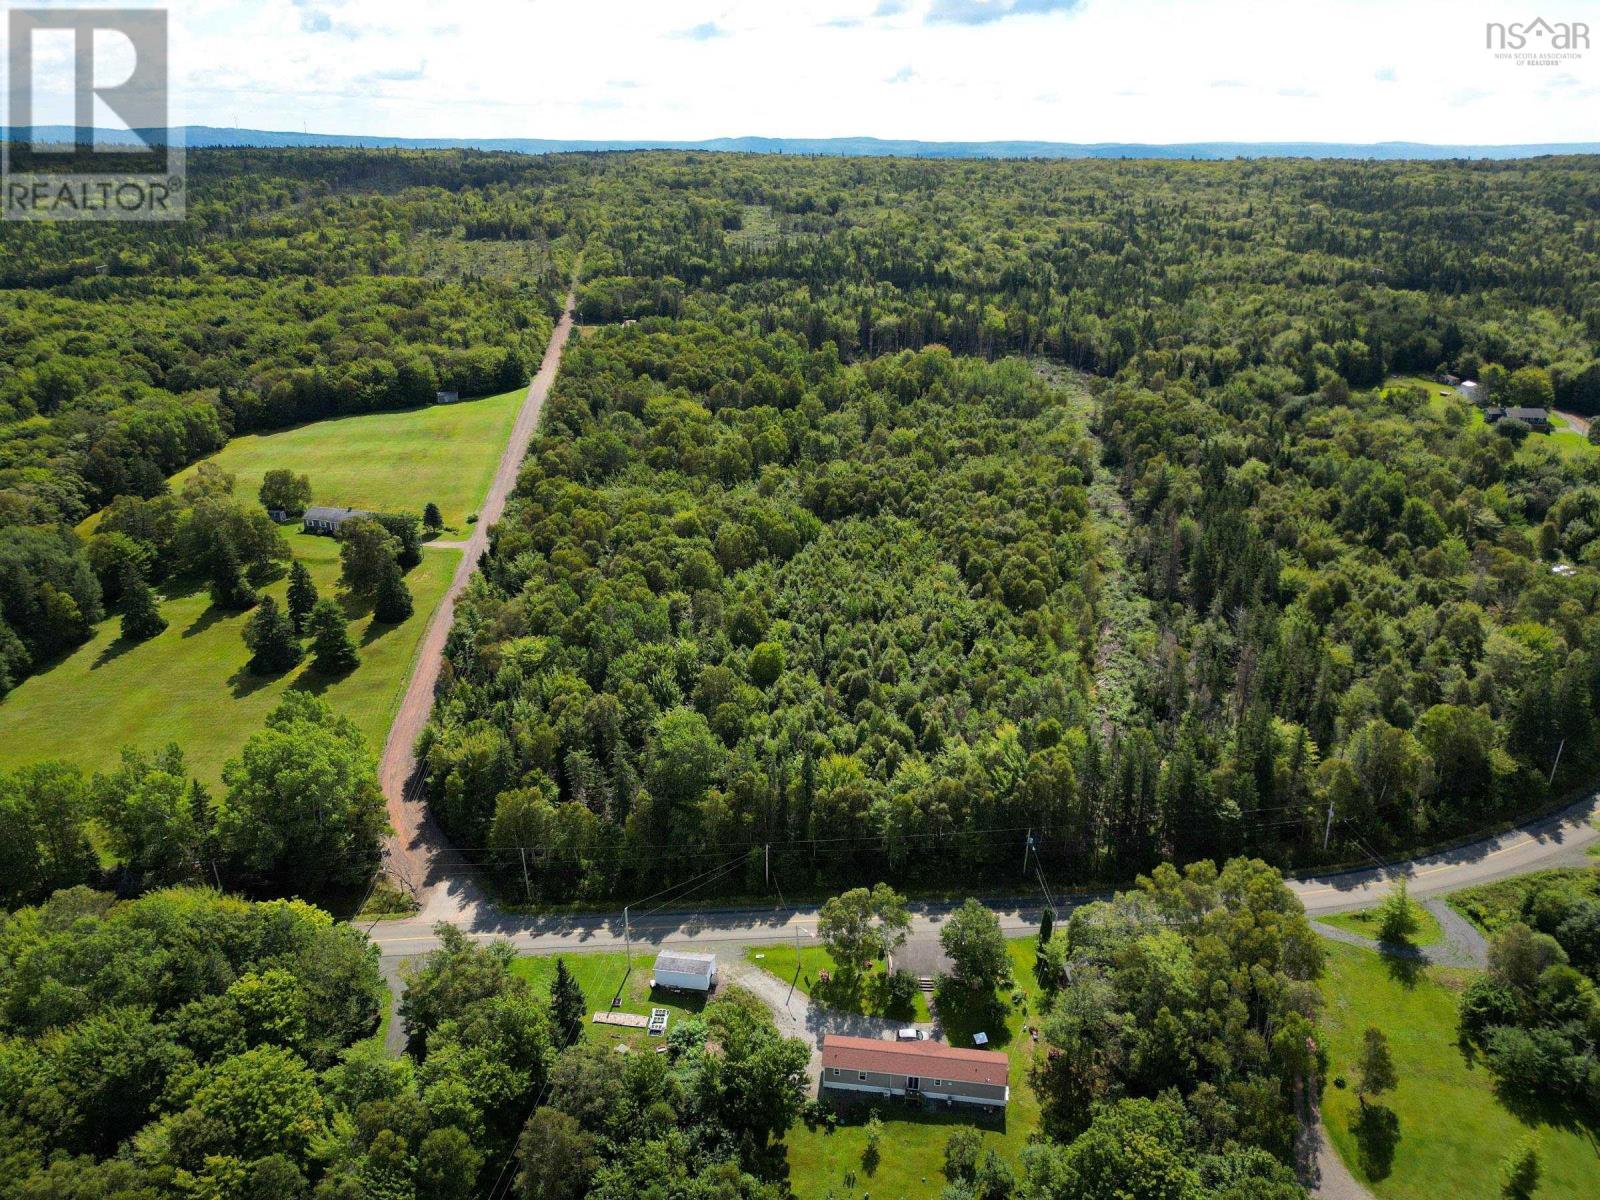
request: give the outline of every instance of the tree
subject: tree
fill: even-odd
[[[323,599],[316,602],[309,619],[308,626],[312,641],[313,666],[320,673],[331,677],[342,676],[355,668],[359,661],[358,651],[350,636],[344,613],[338,604],[330,599]]]
[[[290,690],[267,719],[266,726],[248,739],[239,755],[223,766],[224,795],[217,805],[216,826],[218,841],[228,856],[245,869],[269,874],[281,887],[314,890],[330,884],[365,880],[377,858],[379,837],[387,830],[386,807],[365,740],[349,719],[335,714],[323,699],[306,692]]]
[[[418,518],[411,513],[379,514],[374,518],[397,542],[395,558],[402,571],[408,571],[421,561],[422,547]]]
[[[341,582],[352,594],[365,598],[374,597],[389,568],[395,566],[395,558],[400,548],[399,542],[376,519],[360,517],[345,521],[339,528],[337,536],[340,542]]]
[[[943,1173],[949,1182],[971,1181],[974,1177],[982,1142],[981,1134],[974,1128],[962,1127],[955,1130],[948,1138],[945,1146]]]
[[[578,982],[565,966],[564,960],[558,957],[556,961],[556,974],[552,987],[550,1001],[552,1025],[556,1033],[558,1044],[564,1046],[572,1044],[582,1036],[587,1010],[586,998]]]
[[[1555,393],[1549,372],[1540,367],[1526,366],[1515,370],[1506,381],[1499,401],[1509,407],[1550,408],[1555,405]]]
[[[436,533],[443,528],[442,514],[436,503],[429,501],[424,506],[422,517],[422,521],[425,528]]]
[[[90,785],[93,808],[115,854],[130,870],[146,875],[156,882],[170,883],[199,875],[203,844],[210,827],[209,810],[194,805],[183,754],[176,744],[170,744],[160,753],[150,757],[130,748],[123,749],[120,768],[109,774],[95,774]]]
[[[1365,1108],[1368,1095],[1375,1097],[1397,1086],[1398,1078],[1387,1039],[1382,1030],[1376,1027],[1368,1027],[1364,1033],[1362,1051],[1357,1063],[1358,1086],[1357,1093],[1359,1103]]]
[[[298,559],[291,565],[287,590],[287,610],[297,634],[303,635],[307,629],[307,621],[318,601],[318,593],[308,568]]]
[[[282,613],[273,597],[265,596],[246,624],[243,633],[245,644],[253,651],[248,666],[251,671],[258,674],[276,674],[287,670],[299,662],[303,655],[303,650],[291,621]]]
[[[256,592],[245,580],[239,554],[232,541],[224,537],[217,545],[211,558],[210,575],[210,597],[215,606],[232,611],[244,611],[254,606],[258,600]]]
[[[1053,909],[1048,904],[1041,912],[1040,926],[1037,939],[1038,945],[1042,947],[1049,943],[1053,933],[1054,915]]]
[[[1419,927],[1420,923],[1415,907],[1409,899],[1407,883],[1404,876],[1396,876],[1388,894],[1379,907],[1379,936],[1381,941],[1392,943],[1408,943]]]
[[[123,638],[135,642],[142,642],[159,634],[169,626],[160,612],[153,593],[141,573],[131,567],[124,571],[122,585],[122,610],[120,631]]]
[[[290,516],[299,517],[311,503],[312,490],[308,475],[302,474],[297,476],[291,470],[279,468],[265,471],[258,494],[261,505],[268,510],[280,510]]]
[[[392,558],[380,570],[380,575],[374,599],[373,618],[381,624],[398,624],[410,618],[413,612],[413,600],[402,576],[399,565]]]
[[[79,770],[59,760],[28,764],[11,772],[0,772],[0,899],[8,908],[45,897],[57,889],[71,887],[90,878],[97,862],[87,833],[91,801]]]
[[[969,898],[945,922],[940,934],[940,943],[946,955],[952,960],[954,978],[973,991],[993,991],[1006,975],[1009,962],[1004,938],[997,917],[977,900]]]
[[[592,1177],[602,1164],[594,1138],[568,1114],[549,1107],[539,1107],[530,1117],[517,1141],[518,1173],[515,1180],[518,1193],[524,1200],[580,1200],[589,1193]]]
[[[860,974],[876,961],[883,960],[906,941],[910,930],[910,918],[904,898],[886,884],[880,882],[871,889],[857,888],[826,901],[818,912],[818,933],[841,972]]]
[[[1504,1200],[1530,1200],[1537,1188],[1540,1175],[1539,1138],[1537,1132],[1530,1132],[1502,1161],[1500,1167],[1501,1193]]]

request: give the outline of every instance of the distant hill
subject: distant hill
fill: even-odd
[[[288,132],[196,125],[177,129],[186,147],[296,147],[461,148],[534,154],[658,149],[841,156],[889,156],[939,158],[1097,158],[1208,159],[1304,157],[1366,159],[1507,159],[1551,155],[1600,153],[1600,142],[1448,145],[1408,142],[1352,143],[1296,142],[1204,142],[1165,144],[1026,141],[926,141],[864,137],[822,138],[731,137],[702,140],[600,140],[520,138],[427,138]],[[72,126],[38,126],[43,141],[66,142],[75,139]],[[127,131],[95,130],[95,140],[102,144],[130,144],[134,137]],[[22,140],[23,128],[0,127],[0,140]],[[167,131],[161,129],[152,140],[165,140]]]

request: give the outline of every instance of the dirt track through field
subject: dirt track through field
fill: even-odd
[[[446,838],[426,809],[414,747],[431,713],[456,602],[465,589],[488,545],[488,530],[500,518],[538,424],[543,405],[558,372],[562,353],[572,328],[575,294],[569,291],[563,313],[552,334],[538,370],[532,380],[491,483],[446,594],[431,617],[418,649],[408,685],[383,749],[378,775],[394,831],[383,848],[387,872],[423,904],[422,916],[433,920],[459,916],[482,900],[474,881],[457,873],[447,880],[438,870],[437,858],[447,847]]]

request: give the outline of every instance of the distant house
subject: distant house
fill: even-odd
[[[1489,407],[1484,412],[1485,422],[1492,425],[1504,419],[1520,420],[1532,429],[1547,432],[1551,427],[1547,410],[1543,408],[1515,407]]]
[[[827,1034],[822,1044],[822,1088],[840,1091],[1005,1107],[1009,1100],[1009,1059],[998,1052],[958,1048],[932,1041],[903,1042]]]
[[[654,986],[670,989],[706,993],[710,992],[715,985],[716,971],[716,956],[687,953],[663,952],[655,960],[652,982]]]
[[[1482,403],[1486,397],[1486,393],[1476,381],[1466,380],[1459,383],[1459,390],[1464,398],[1473,403]]]
[[[1460,378],[1451,374],[1444,374],[1438,377],[1437,382],[1453,387],[1458,386],[1461,382]]]
[[[460,398],[459,391],[449,391],[442,390],[436,391],[435,404],[450,404],[458,402]]]
[[[283,524],[289,521],[290,517],[286,510],[275,508],[270,508],[267,510],[269,518],[275,523]]]
[[[370,512],[347,507],[342,508],[314,506],[307,509],[303,516],[303,529],[308,533],[334,535],[344,523],[352,519],[373,516]]]

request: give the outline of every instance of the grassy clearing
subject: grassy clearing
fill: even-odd
[[[493,397],[425,408],[331,419],[276,432],[238,436],[208,460],[236,476],[235,496],[253,502],[265,470],[284,467],[309,476],[316,504],[419,513],[427,501],[438,503],[447,525],[458,531],[483,500],[525,394],[524,388]],[[195,468],[191,467],[173,480],[174,491]]]
[[[929,1113],[889,1102],[877,1107],[886,1127],[879,1148],[879,1161],[870,1175],[862,1162],[866,1147],[865,1122],[872,1107],[862,1104],[850,1107],[838,1129],[797,1124],[786,1137],[790,1187],[800,1200],[817,1200],[830,1194],[870,1196],[875,1200],[895,1200],[935,1196],[945,1185],[942,1169],[945,1142],[955,1127],[979,1128],[985,1147],[994,1147],[1014,1168],[1030,1134],[1038,1128],[1041,1107],[1027,1079],[1034,1043],[1023,1027],[1038,1021],[1039,991],[1033,977],[1035,939],[1029,937],[1008,942],[1014,978],[1026,997],[1022,1006],[1012,1005],[1007,997],[995,997],[982,1016],[975,1012],[942,1012],[950,1044],[971,1046],[971,1034],[983,1020],[991,1048],[1005,1052],[1010,1060],[1011,1101],[1003,1117],[988,1117],[975,1110],[952,1110]],[[857,1183],[854,1194],[846,1185],[852,1175]]]
[[[1521,919],[1522,907],[1525,898],[1544,887],[1553,885],[1569,888],[1592,895],[1600,895],[1600,867],[1575,867],[1539,871],[1459,891],[1446,898],[1453,908],[1487,935],[1493,935],[1509,924]]]
[[[1317,916],[1317,921],[1376,941],[1379,941],[1380,912],[1376,907],[1351,912]],[[1418,928],[1410,940],[1411,945],[1418,947],[1432,946],[1443,941],[1443,932],[1436,918],[1425,908],[1414,903],[1412,907],[1418,919]]]
[[[1489,1072],[1469,1060],[1456,1042],[1458,994],[1475,972],[1415,967],[1354,947],[1331,943],[1322,988],[1327,1001],[1323,1024],[1329,1055],[1329,1079],[1345,1078],[1352,1086],[1363,1032],[1373,1024],[1389,1038],[1400,1086],[1380,1100],[1396,1116],[1398,1137],[1386,1167],[1382,1157],[1364,1160],[1350,1125],[1360,1109],[1351,1086],[1328,1085],[1323,1096],[1323,1115],[1334,1145],[1354,1174],[1382,1200],[1498,1200],[1498,1163],[1531,1128],[1497,1101]],[[1545,1125],[1540,1127],[1542,1172],[1538,1200],[1574,1200],[1595,1195],[1600,1185],[1600,1152],[1589,1133]]]
[[[752,962],[786,982],[794,981],[797,990],[823,1004],[841,1011],[915,1022],[926,1022],[932,1020],[925,995],[918,991],[911,1006],[891,1006],[885,994],[885,977],[881,966],[851,988],[838,978],[836,965],[826,948],[819,945],[801,945],[798,954],[799,973],[796,977],[796,948],[785,943],[749,948],[745,956]],[[827,971],[832,978],[824,982],[819,975]]]
[[[548,996],[556,974],[556,958],[562,958],[584,992],[589,1014],[608,1010],[614,997],[620,1000],[619,1011],[648,1016],[652,1008],[666,1008],[670,1014],[668,1032],[677,1020],[703,1010],[705,1002],[702,997],[650,988],[652,952],[634,952],[630,968],[625,952],[525,956],[514,961],[513,972],[529,981],[539,995]],[[591,1021],[584,1026],[586,1040],[635,1045],[660,1039],[650,1039],[644,1031],[595,1024]]]
[[[175,741],[184,749],[190,770],[207,785],[218,787],[222,769],[290,687],[316,691],[359,726],[376,757],[385,739],[426,622],[444,593],[459,558],[458,551],[430,548],[406,578],[414,596],[414,616],[396,627],[373,624],[367,604],[347,603],[351,635],[361,654],[361,664],[345,678],[329,681],[304,664],[277,678],[252,675],[244,667],[250,656],[241,635],[249,614],[226,613],[213,607],[205,588],[191,583],[161,597],[161,609],[170,626],[154,639],[134,645],[122,641],[116,615],[102,623],[88,642],[19,686],[0,701],[0,768],[59,757],[92,771],[113,767],[125,745],[149,752]],[[306,563],[322,595],[336,595],[339,547],[333,539],[295,533],[288,538],[295,556]],[[282,579],[265,590],[283,602],[286,583]]]

